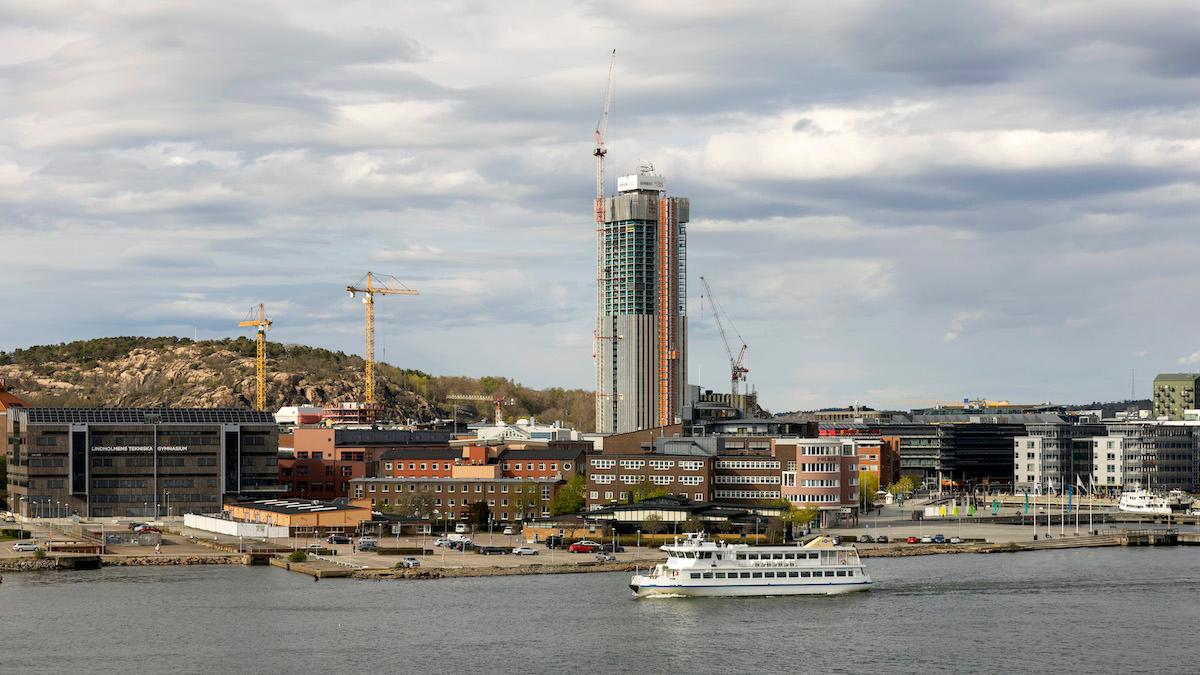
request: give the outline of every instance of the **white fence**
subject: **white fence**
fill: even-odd
[[[285,538],[289,536],[288,528],[261,523],[243,522],[196,514],[184,514],[184,526],[189,528],[217,533],[231,536],[262,539],[267,538]]]

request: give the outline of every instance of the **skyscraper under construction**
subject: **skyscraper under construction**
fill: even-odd
[[[621,433],[677,423],[682,411],[687,369],[686,264],[686,224],[689,219],[689,199],[667,196],[665,180],[650,164],[643,164],[636,175],[618,177],[618,195],[603,198],[597,226],[597,296],[596,359],[597,373],[596,426],[600,433]]]

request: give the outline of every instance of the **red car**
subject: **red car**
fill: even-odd
[[[596,542],[588,540],[583,540],[574,543],[569,546],[569,551],[573,553],[592,553],[598,551],[600,548],[600,544]]]
[[[912,544],[919,543],[919,538],[915,536],[909,536],[906,540],[907,543]]]

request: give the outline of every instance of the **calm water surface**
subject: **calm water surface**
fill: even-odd
[[[523,672],[527,673],[962,672],[1199,672],[1200,651],[1195,636],[1200,624],[1200,550],[1172,549],[1050,551],[1004,555],[953,555],[867,561],[877,586],[871,592],[827,598],[693,599],[631,600],[625,574],[592,574],[394,582],[326,579],[318,584],[304,576],[266,567],[109,568],[98,571],[6,575],[0,587],[0,672],[165,673]]]

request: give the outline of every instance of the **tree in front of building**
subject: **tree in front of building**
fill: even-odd
[[[469,521],[475,528],[484,528],[488,525],[490,513],[490,509],[486,501],[480,500],[471,504],[469,512]]]
[[[693,516],[685,520],[682,526],[684,532],[699,532],[707,530],[704,523],[700,519]]]
[[[794,538],[798,529],[808,529],[813,522],[819,519],[820,515],[819,509],[814,506],[797,507],[794,503],[788,502],[785,509],[782,513],[781,518],[784,523],[792,529]]]
[[[782,517],[769,517],[766,523],[765,535],[771,543],[776,543],[782,540],[786,535],[786,523]]]
[[[430,515],[433,503],[431,498],[426,492],[407,492],[397,498],[394,512],[400,515],[421,517]]]
[[[526,480],[516,487],[511,499],[512,507],[514,511],[514,520],[521,520],[527,517],[535,517],[540,515],[540,485],[532,480]]]
[[[634,486],[630,492],[631,498],[631,503],[635,503],[650,499],[666,496],[670,493],[665,487],[650,485],[641,483]]]
[[[865,471],[859,473],[859,482],[860,502],[863,510],[868,511],[874,507],[874,501],[877,493],[880,488],[879,480],[879,476],[873,472]]]
[[[657,534],[663,532],[665,529],[665,524],[660,517],[654,514],[650,514],[642,521],[642,531],[649,534]]]
[[[575,475],[553,495],[550,505],[550,515],[560,515],[582,511],[584,507],[584,491],[586,484],[583,475]]]
[[[915,491],[916,487],[916,481],[910,476],[902,476],[899,480],[889,486],[888,489],[895,496],[908,495]]]

